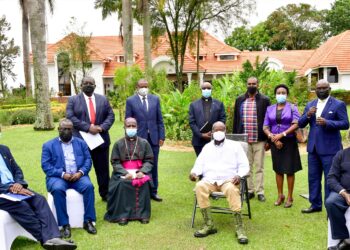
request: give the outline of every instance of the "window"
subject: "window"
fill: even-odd
[[[125,61],[124,56],[119,56],[119,62],[124,63]]]
[[[67,53],[61,52],[63,53],[58,54],[57,58],[58,78],[58,89],[60,93],[64,96],[69,96],[71,95],[71,91],[70,72],[70,63],[69,56]]]
[[[333,67],[331,68],[327,68],[327,79],[329,83],[338,83],[338,73],[337,68]]]
[[[199,55],[198,58],[199,61],[204,61],[205,60],[205,56],[203,55]],[[195,56],[195,60],[197,61],[197,56]]]
[[[235,56],[233,55],[220,55],[219,58],[220,61],[224,61],[235,60]]]

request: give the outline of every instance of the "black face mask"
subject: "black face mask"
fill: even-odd
[[[255,94],[257,91],[257,87],[255,86],[251,86],[247,87],[247,90],[249,94]]]
[[[92,85],[84,85],[82,88],[82,90],[87,96],[91,96],[94,91],[94,86]]]
[[[328,97],[330,93],[330,92],[329,90],[325,90],[319,91],[321,90],[316,90],[316,94],[319,99],[323,100],[327,98],[328,98]]]
[[[72,138],[72,131],[60,131],[59,134],[60,139],[64,142],[66,143],[70,141]]]

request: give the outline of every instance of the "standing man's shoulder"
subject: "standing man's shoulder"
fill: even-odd
[[[345,102],[341,100],[334,97],[330,96],[330,100],[334,101],[335,103],[339,105],[344,104],[345,106]]]
[[[135,94],[130,96],[129,96],[126,101],[129,102],[127,101],[132,101],[134,99],[136,99],[134,98],[138,95]]]

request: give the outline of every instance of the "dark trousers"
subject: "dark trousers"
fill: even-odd
[[[69,219],[67,211],[66,200],[66,190],[70,188],[74,189],[83,195],[84,209],[84,222],[91,221],[96,221],[96,216],[94,204],[94,188],[88,176],[83,176],[75,182],[68,182],[61,178],[52,177],[50,178],[55,178],[54,182],[51,187],[49,191],[53,196],[56,209],[58,224],[59,226],[63,226],[69,224]]]
[[[101,197],[106,197],[108,193],[108,189],[110,177],[109,172],[109,146],[107,147],[98,147],[91,151],[90,152],[92,160],[96,175],[97,181],[99,188],[99,193]]]
[[[326,183],[326,179],[330,169],[334,155],[320,155],[315,151],[308,154],[308,173],[309,195],[309,199],[312,208],[321,209],[322,207],[322,196],[321,185],[322,175],[324,172],[324,180],[325,186],[324,184],[325,201],[329,194],[329,189]]]
[[[152,170],[151,174],[152,174],[153,185],[152,190],[152,195],[153,195],[157,194],[158,188],[158,159],[160,148],[159,143],[158,145],[154,145],[152,142],[150,137],[148,133],[148,137],[147,140],[151,146],[153,153],[154,157],[154,161]]]
[[[202,150],[204,146],[205,145],[201,146],[193,146],[194,149],[197,157],[198,157]]]
[[[350,207],[342,196],[335,192],[331,192],[329,196],[326,200],[325,204],[330,222],[332,234],[332,238],[335,239],[347,239],[349,238],[349,234],[348,229],[346,226],[345,212]]]
[[[61,236],[57,224],[53,215],[49,207],[45,198],[39,194],[35,193],[35,196],[25,201],[17,202],[10,201],[6,199],[0,198],[0,209],[8,212],[13,218],[16,221],[27,231],[34,236],[34,238],[43,243],[50,239],[55,238],[60,238]]]

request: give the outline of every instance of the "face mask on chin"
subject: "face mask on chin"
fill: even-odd
[[[248,93],[252,95],[256,93],[257,91],[257,87],[255,86],[249,86],[247,89]]]
[[[61,131],[59,134],[60,139],[64,142],[66,143],[70,141],[72,138],[72,131]]]

